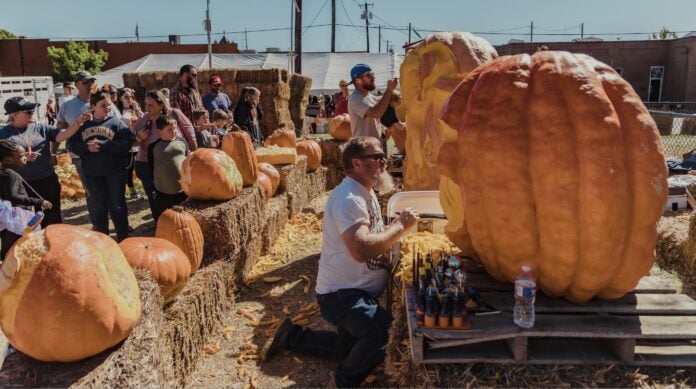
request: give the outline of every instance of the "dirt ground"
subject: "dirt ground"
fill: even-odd
[[[254,281],[240,287],[234,308],[228,313],[217,334],[209,339],[208,345],[189,384],[191,388],[223,387],[238,388],[284,388],[325,387],[337,362],[283,352],[267,363],[261,364],[257,359],[258,352],[273,331],[273,327],[287,316],[317,329],[330,329],[317,312],[313,295],[322,232],[316,228],[305,228],[299,238],[296,229],[287,227],[279,239],[284,244],[273,249],[272,254],[261,260],[275,264],[261,269],[266,272]],[[440,387],[661,387],[671,388],[690,387],[696,385],[696,369],[680,368],[643,368],[620,366],[504,366],[489,364],[428,366],[424,373],[429,377],[423,386]],[[682,287],[682,292],[696,298],[696,283],[693,274],[673,262],[658,261],[651,274],[669,277]],[[129,219],[135,235],[152,235],[155,227],[149,213],[146,200],[128,200]],[[65,223],[89,226],[85,202],[63,203]],[[682,212],[660,220],[660,228],[687,229],[691,212]],[[389,387],[387,377],[379,368],[363,387]],[[281,278],[271,283],[264,282],[263,277]],[[270,291],[276,292],[277,297],[269,296]],[[295,240],[296,244],[286,244]]]

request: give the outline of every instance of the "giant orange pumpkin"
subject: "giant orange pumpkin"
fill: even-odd
[[[656,125],[639,97],[628,83],[610,67],[588,56],[561,52],[542,51],[532,55],[518,55],[499,58],[479,67],[453,92],[443,111],[442,120],[458,131],[458,138],[441,149],[439,158],[443,172],[460,186],[465,221],[473,246],[490,274],[499,280],[512,281],[524,263],[531,265],[540,287],[548,295],[565,297],[574,302],[585,302],[594,296],[610,299],[618,298],[633,289],[653,265],[657,223],[662,213],[667,194],[667,170]]]
[[[351,139],[352,133],[350,123],[350,118],[349,114],[341,114],[333,117],[328,120],[329,134],[335,139],[339,141],[347,141]]]
[[[203,258],[204,250],[204,240],[202,231],[200,226],[194,217],[181,206],[175,206],[170,209],[165,210],[160,216],[157,221],[155,236],[170,241],[181,249],[188,257],[190,264],[190,273],[193,274],[199,269]]]
[[[277,169],[272,165],[268,163],[263,162],[259,164],[259,173],[265,174],[269,179],[271,183],[271,193],[275,193],[279,185],[280,181],[280,175]]]
[[[307,158],[307,169],[311,171],[315,170],[321,166],[322,153],[320,145],[316,141],[312,140],[305,139],[297,143],[296,148],[298,155],[305,155]]]
[[[286,147],[295,148],[297,140],[295,132],[292,130],[281,128],[276,130],[268,137],[264,141],[264,146],[268,146],[275,145],[281,147]]]
[[[265,194],[266,198],[270,198],[274,195],[272,184],[269,177],[266,174],[259,172],[258,177],[258,181],[257,181],[259,185],[263,190]]]
[[[79,227],[61,224],[49,225],[45,230],[24,236],[13,245],[0,268],[0,323],[3,332],[13,347],[34,358],[43,361],[74,361],[95,355],[119,343],[129,335],[140,318],[141,312],[140,292],[133,271],[115,241],[106,235]]]
[[[191,198],[197,200],[229,200],[240,194],[243,184],[242,177],[233,159],[221,150],[204,148],[200,148],[188,155],[182,165],[180,172],[180,181],[183,191]]]
[[[456,132],[438,119],[440,111],[446,100],[454,89],[474,68],[498,56],[492,45],[484,39],[465,32],[444,32],[430,35],[412,49],[408,51],[400,68],[400,81],[403,100],[402,106],[406,109],[406,125],[405,143],[406,155],[404,163],[404,189],[412,190],[438,189],[440,173],[436,166],[439,149],[443,143],[456,139]],[[394,139],[400,141],[404,134],[396,133]]]
[[[186,284],[191,274],[191,265],[185,253],[173,243],[161,238],[143,237],[130,237],[118,244],[131,267],[147,269],[159,286],[165,303],[171,302]]]
[[[223,136],[222,141],[222,150],[234,160],[236,165],[242,176],[243,182],[243,186],[249,186],[254,184],[257,178],[258,164],[256,155],[251,138],[246,131],[232,131]]]

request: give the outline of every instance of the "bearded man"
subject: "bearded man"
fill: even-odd
[[[380,121],[388,107],[392,97],[392,93],[398,84],[398,80],[394,78],[388,80],[386,90],[381,98],[369,93],[375,90],[375,77],[371,68],[365,64],[357,64],[351,70],[351,80],[349,84],[353,84],[355,89],[348,101],[348,111],[350,118],[351,128],[353,137],[364,136],[370,136],[382,141],[384,140],[382,127]]]
[[[265,361],[282,349],[304,354],[335,358],[341,361],[328,385],[338,387],[358,387],[374,368],[383,362],[391,318],[391,314],[379,305],[378,299],[387,285],[391,264],[388,257],[384,255],[403,234],[416,224],[418,214],[410,208],[403,211],[395,221],[385,228],[381,217],[380,206],[373,189],[380,187],[387,190],[389,176],[386,170],[386,157],[378,140],[372,137],[358,137],[350,140],[343,151],[343,165],[347,176],[331,195],[326,206],[323,222],[323,238],[316,285],[316,298],[323,318],[337,327],[337,331],[319,331],[293,324],[288,318],[280,325],[273,338],[269,339],[263,350],[263,357]]]
[[[180,109],[188,118],[193,123],[192,115],[194,110],[200,110],[204,109],[201,96],[198,90],[197,78],[197,69],[192,65],[187,64],[180,67],[178,83],[171,88],[169,100],[171,107]]]

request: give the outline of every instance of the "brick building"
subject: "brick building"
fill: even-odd
[[[627,41],[556,42],[512,43],[496,47],[499,55],[508,55],[524,53],[533,53],[541,46],[545,46],[552,50],[560,50],[587,54],[615,68],[629,82],[644,101],[696,101],[696,36],[689,36],[681,38],[668,40]]]
[[[68,41],[50,41],[46,39],[9,39],[0,41],[0,76],[43,76],[51,73],[52,67],[47,57],[47,48],[51,46],[58,47],[64,47]],[[165,42],[137,42],[113,43],[101,40],[87,41],[90,47],[95,50],[104,49],[109,55],[103,70],[107,70],[132,61],[150,54],[194,54],[207,53],[207,44],[180,44]],[[213,53],[238,53],[238,47],[235,42],[212,44]]]

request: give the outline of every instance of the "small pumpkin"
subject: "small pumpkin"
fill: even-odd
[[[148,237],[130,237],[118,244],[131,267],[146,269],[159,285],[165,304],[171,302],[185,286],[191,274],[191,265],[187,256],[177,245],[164,239]]]
[[[220,201],[229,200],[237,196],[241,193],[243,182],[241,174],[237,168],[234,160],[221,150],[205,148],[200,148],[188,155],[184,161],[180,170],[180,183],[184,192],[191,198],[197,200],[215,200]]]
[[[321,166],[322,153],[320,145],[314,140],[305,139],[297,143],[296,148],[298,155],[305,155],[307,158],[307,169],[311,171],[315,170]]]
[[[268,137],[264,141],[264,146],[268,146],[275,145],[281,147],[286,147],[295,148],[296,146],[297,140],[295,132],[292,130],[281,128],[276,130]]]
[[[56,157],[56,164],[59,166],[70,164],[72,163],[72,159],[69,153],[63,153],[61,154],[57,154]]]
[[[242,176],[243,182],[243,186],[250,186],[254,184],[257,179],[258,163],[252,140],[248,133],[244,131],[231,131],[222,137],[222,150],[233,159]]]
[[[171,242],[180,248],[188,257],[190,264],[190,273],[193,274],[199,269],[204,255],[204,237],[200,226],[192,214],[188,212],[182,207],[178,205],[164,211],[160,216],[157,222],[155,237],[164,239]]]
[[[259,172],[258,177],[258,181],[257,181],[259,185],[263,190],[266,196],[266,198],[271,198],[274,194],[272,186],[270,179],[266,174]]]
[[[262,163],[259,163],[259,173],[262,173],[268,177],[271,183],[272,187],[271,191],[274,195],[280,183],[280,174],[276,168],[272,165],[263,161]]]
[[[329,134],[335,139],[339,141],[347,141],[351,139],[352,135],[351,127],[350,122],[350,118],[349,114],[341,114],[329,119],[328,123],[329,127]]]
[[[141,313],[140,291],[134,273],[116,242],[107,235],[80,227],[63,224],[53,224],[45,229],[22,237],[10,249],[0,270],[0,324],[2,331],[13,347],[38,360],[67,362],[80,360],[97,354],[119,343],[129,335],[139,320]]]

